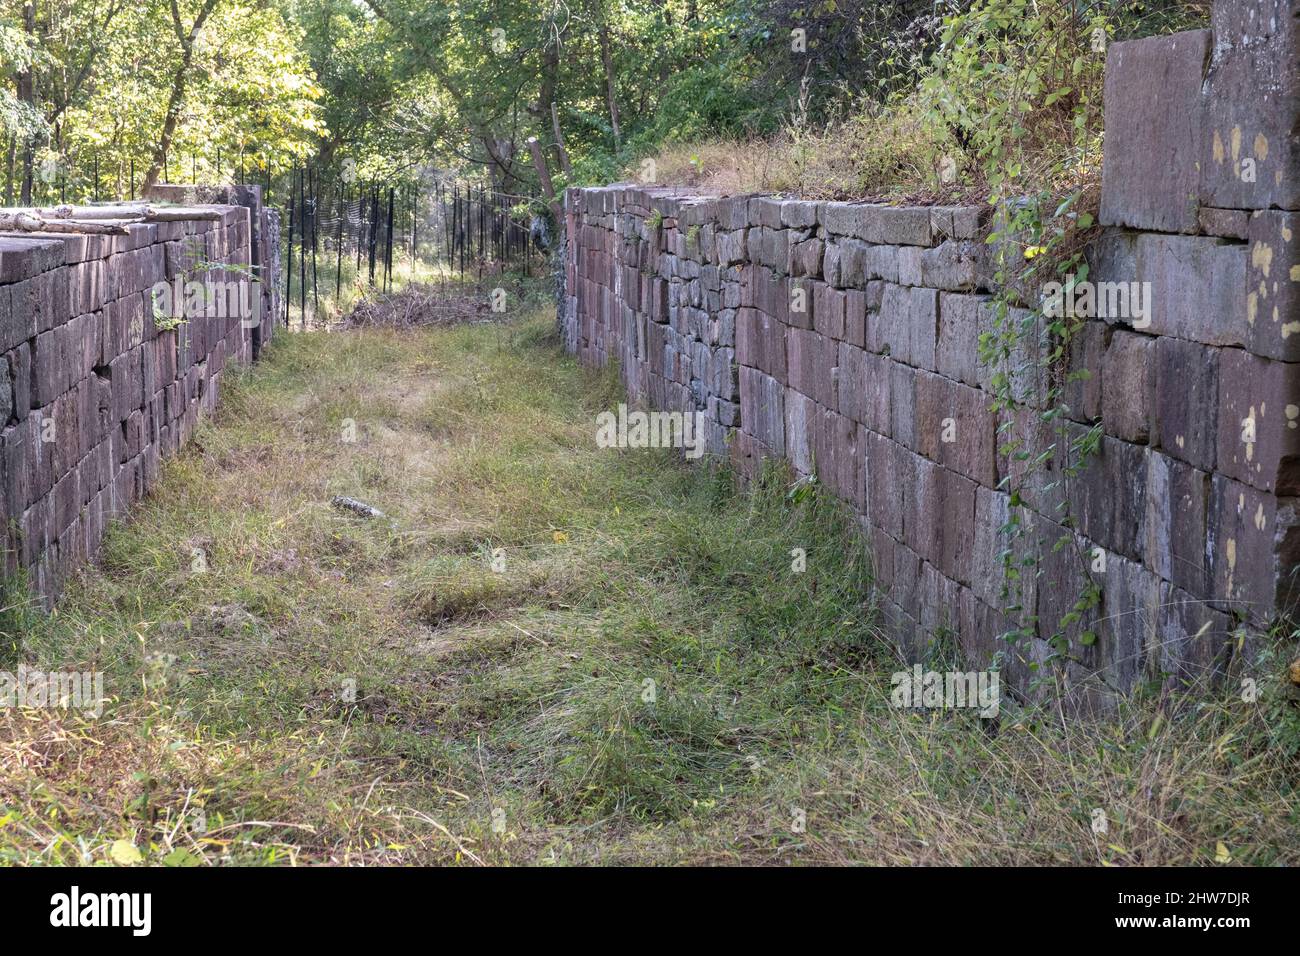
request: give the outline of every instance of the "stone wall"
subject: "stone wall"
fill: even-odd
[[[1295,237],[1300,198],[1296,45],[1300,25],[1283,0],[1218,3],[1212,29],[1112,45],[1108,58],[1102,236],[1089,254],[1094,282],[1150,283],[1149,314],[1089,319],[1057,374],[1086,368],[1090,377],[1067,385],[1070,437],[1101,424],[1100,447],[1076,477],[1053,468],[1030,469],[1005,447],[1015,437],[1035,452],[1063,441],[1039,415],[1052,372],[1033,354],[1016,354],[1000,369],[980,363],[979,336],[993,329],[986,209],[818,202],[764,196],[704,197],[632,185],[570,190],[566,197],[568,272],[559,326],[567,347],[594,367],[617,360],[631,400],[652,408],[704,413],[707,448],[750,476],[764,458],[782,459],[850,504],[867,534],[884,624],[907,657],[919,658],[934,635],[949,632],[971,662],[984,666],[1001,650],[1004,677],[1021,689],[1051,656],[1046,640],[1090,584],[1100,591],[1100,605],[1067,630],[1069,663],[1055,664],[1082,706],[1105,704],[1146,678],[1173,682],[1221,673],[1235,654],[1249,653],[1271,621],[1296,611],[1300,476],[1300,276]],[[1024,480],[1024,536],[1008,540],[1009,482]],[[992,375],[1011,374],[1019,407],[995,413]],[[1001,554],[1031,561],[1024,576],[1008,591]],[[1009,645],[999,636],[1019,626],[1038,638]]]
[[[161,462],[189,440],[201,414],[213,410],[227,363],[251,361],[271,334],[276,313],[276,215],[262,206],[260,189],[237,187],[227,196],[234,203],[193,207],[194,218],[128,226],[128,235],[0,235],[0,499],[4,554],[0,576],[18,580],[48,605],[57,595],[69,571],[96,553],[108,520],[120,516],[158,481]],[[262,276],[260,322],[234,315],[220,317],[188,316],[177,325],[156,319],[150,291],[159,281],[236,281],[244,274],[221,266],[253,267]]]

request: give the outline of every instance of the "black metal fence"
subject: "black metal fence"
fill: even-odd
[[[147,163],[112,152],[102,155],[98,149],[79,150],[64,154],[30,159],[30,169],[22,147],[11,142],[7,147],[3,180],[5,204],[49,205],[56,203],[84,204],[105,200],[134,199],[145,178]],[[220,183],[242,183],[261,180],[270,185],[265,163],[259,158],[237,153],[232,155],[217,147],[201,154],[197,151],[178,156],[164,155],[159,182]],[[24,185],[28,197],[24,203]]]
[[[534,265],[529,216],[519,211],[535,198],[506,192],[491,185],[438,177],[431,183],[410,180],[368,181],[338,174],[327,177],[310,165],[293,169],[273,199],[282,209],[286,295],[283,322],[288,325],[294,303],[305,326],[308,315],[319,314],[322,290],[341,304],[345,283],[361,284],[388,293],[394,286],[395,253],[406,257],[409,275],[416,276],[427,266],[433,279],[442,282],[480,282],[485,275],[516,269],[531,275]]]

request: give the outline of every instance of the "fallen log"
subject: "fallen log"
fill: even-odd
[[[0,213],[0,231],[72,233],[80,234],[121,235],[129,234],[126,225],[120,222],[82,221],[67,219],[47,220],[23,211]]]
[[[203,220],[220,220],[223,214],[220,210],[189,207],[184,207],[161,209],[150,206],[144,217],[145,222],[157,222]]]
[[[131,202],[119,203],[95,205],[94,206],[62,204],[52,207],[44,207],[30,211],[41,219],[69,219],[81,221],[90,220],[143,220],[150,208],[147,203]]]

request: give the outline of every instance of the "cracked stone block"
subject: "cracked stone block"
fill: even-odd
[[[785,454],[785,414],[784,409],[785,389],[780,381],[755,369],[742,366],[740,370],[740,412],[742,427],[760,441],[774,455],[781,456]]]
[[[1148,458],[1145,530],[1145,552],[1147,564],[1164,579],[1203,599],[1210,596],[1210,557],[1207,552],[1208,515],[1210,483],[1210,474],[1154,450]]]

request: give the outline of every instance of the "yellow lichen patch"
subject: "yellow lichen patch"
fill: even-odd
[[[1216,163],[1221,165],[1225,159],[1225,147],[1219,131],[1216,129],[1213,136],[1213,157]]]
[[[1300,264],[1290,266],[1289,277],[1292,282],[1300,282]]]
[[[1259,241],[1253,246],[1251,256],[1252,266],[1260,270],[1262,274],[1266,277],[1270,274],[1274,253],[1270,243]]]
[[[1262,502],[1257,506],[1257,510],[1254,519],[1255,528],[1260,531],[1264,531],[1266,527],[1266,519],[1262,503]]]
[[[1230,135],[1231,149],[1231,154],[1234,167],[1238,166],[1240,157],[1242,141],[1242,134],[1240,126],[1235,126],[1232,130]],[[1234,172],[1239,176],[1239,169],[1235,167]]]
[[[1258,133],[1254,140],[1253,148],[1255,158],[1261,161],[1267,160],[1269,149],[1268,139],[1262,133]]]
[[[1247,320],[1250,325],[1254,326],[1258,311],[1258,292],[1252,292],[1248,294],[1247,305]]]

